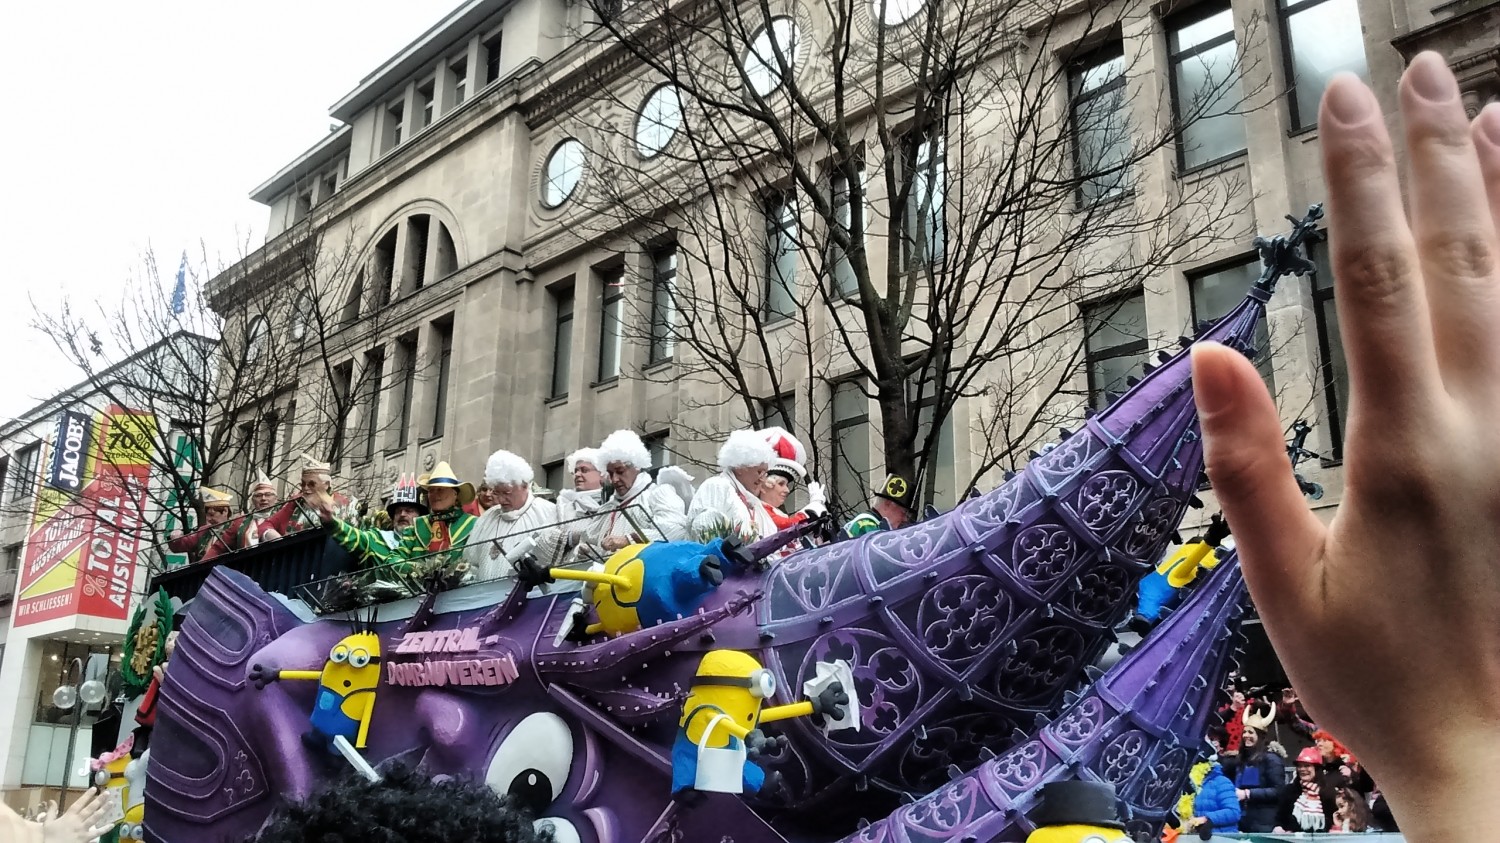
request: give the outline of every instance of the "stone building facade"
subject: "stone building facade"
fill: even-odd
[[[508,447],[532,461],[541,485],[559,485],[564,455],[621,427],[634,427],[664,459],[713,464],[713,447],[678,437],[684,409],[716,403],[703,384],[670,382],[671,357],[612,328],[623,313],[650,310],[642,286],[622,281],[678,272],[669,249],[577,234],[588,227],[576,194],[609,173],[590,169],[590,139],[600,136],[572,106],[603,86],[640,82],[582,34],[597,24],[589,7],[561,0],[469,0],[364,79],[330,111],[341,126],[253,192],[271,210],[267,245],[210,284],[210,295],[231,303],[286,252],[316,237],[330,265],[313,306],[331,315],[321,360],[291,358],[305,391],[325,380],[354,399],[339,420],[349,434],[337,467],[342,482],[369,492],[443,458],[476,480],[490,451]],[[1101,392],[1131,366],[1228,305],[1258,271],[1249,244],[1255,232],[1275,232],[1323,196],[1316,102],[1325,79],[1340,68],[1362,73],[1393,113],[1398,75],[1417,49],[1441,50],[1459,72],[1472,106],[1497,97],[1497,3],[1447,2],[1429,8],[1364,0],[1215,0],[1157,5],[1126,17],[1104,47],[1123,55],[1132,121],[1151,126],[1178,106],[1187,61],[1217,49],[1239,54],[1245,88],[1269,92],[1231,131],[1213,136],[1210,161],[1166,148],[1135,169],[1133,191],[1146,200],[1233,185],[1245,205],[1195,262],[1158,275],[1097,319],[1134,319],[1133,329],[1091,336],[1076,388],[1080,395]],[[1284,282],[1270,303],[1267,371],[1287,422],[1304,417],[1316,426],[1306,445],[1324,458],[1304,465],[1306,475],[1327,488],[1319,504],[1330,515],[1340,496],[1339,437],[1348,396],[1326,253],[1318,250],[1319,277]],[[863,471],[879,471],[875,405],[835,395],[832,387],[814,391],[816,408],[797,406],[793,425],[819,448],[853,441]],[[949,504],[977,466],[976,400],[956,407],[938,505]],[[251,432],[268,411],[285,424],[312,426],[311,397],[293,392],[268,403],[247,401],[243,422]],[[752,421],[734,402],[721,401],[710,424],[726,429]],[[851,504],[862,496],[854,471],[839,479],[838,496]],[[789,0],[772,0],[802,25],[819,25]],[[295,317],[268,325],[270,332],[307,330]],[[1082,298],[1076,316],[1081,328],[1098,303]],[[265,454],[269,464],[291,464],[294,454]],[[226,303],[230,323],[244,315]],[[979,482],[998,481],[998,467]],[[642,109],[652,90],[640,87]]]

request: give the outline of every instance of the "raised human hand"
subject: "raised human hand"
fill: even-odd
[[[1374,94],[1350,74],[1335,78],[1324,97],[1319,123],[1328,199],[1337,306],[1352,385],[1345,449],[1345,496],[1336,515],[1326,527],[1307,507],[1290,470],[1277,411],[1254,367],[1240,354],[1210,343],[1194,348],[1192,364],[1210,477],[1234,530],[1248,583],[1271,640],[1313,717],[1349,745],[1381,784],[1410,842],[1456,840],[1500,823],[1493,758],[1500,754],[1500,535],[1500,288],[1496,224],[1500,217],[1500,106],[1491,104],[1470,126],[1453,76],[1437,53],[1414,58],[1399,87],[1409,161],[1410,218],[1404,210],[1393,147]]]
[[[109,806],[108,802],[97,789],[90,787],[58,817],[55,806],[50,806],[40,820],[40,836],[35,839],[49,843],[89,843],[109,831],[115,823],[106,821]]]

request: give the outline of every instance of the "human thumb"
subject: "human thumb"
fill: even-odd
[[[1218,343],[1202,342],[1192,348],[1193,385],[1202,428],[1208,477],[1237,539],[1241,562],[1256,602],[1263,611],[1292,607],[1286,604],[1297,599],[1297,589],[1323,529],[1302,498],[1288,458],[1282,428],[1274,402],[1254,366],[1242,354]]]

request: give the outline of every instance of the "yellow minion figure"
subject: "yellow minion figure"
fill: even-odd
[[[1035,828],[1025,843],[1132,843],[1118,814],[1114,785],[1101,782],[1070,780],[1046,783],[1042,788],[1040,805],[1027,816]]]
[[[1222,545],[1225,551],[1232,549],[1233,545],[1228,524],[1220,514],[1215,514],[1204,534],[1191,539],[1172,554],[1166,557],[1139,582],[1136,610],[1128,625],[1139,634],[1144,635],[1160,620],[1164,611],[1178,600],[1181,590],[1196,579],[1200,571],[1210,571],[1217,567],[1220,560],[1216,549]]]
[[[735,570],[745,563],[718,538],[706,543],[683,541],[632,544],[613,553],[600,569],[581,571],[559,568],[542,569],[519,566],[521,581],[530,586],[562,579],[586,581],[586,596],[593,605],[597,621],[591,623],[575,615],[572,639],[582,639],[602,633],[619,635],[689,615],[700,607],[704,601],[724,580],[726,570]]]
[[[339,738],[357,749],[365,748],[381,673],[381,647],[379,637],[372,630],[373,616],[366,629],[346,636],[333,646],[321,670],[269,670],[258,664],[253,666],[249,677],[259,689],[276,680],[317,680],[318,688],[310,721],[313,729],[302,737],[305,743],[337,753]]]
[[[685,701],[672,754],[674,795],[690,790],[735,793],[758,793],[766,783],[766,773],[748,757],[776,748],[779,744],[759,731],[761,724],[805,716],[841,718],[850,698],[838,682],[831,684],[815,698],[763,709],[763,704],[774,696],[777,686],[775,675],[747,653],[730,650],[709,651],[700,663]]]

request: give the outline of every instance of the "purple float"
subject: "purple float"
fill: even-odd
[[[507,580],[382,605],[373,628],[382,653],[363,754],[372,764],[403,762],[435,775],[472,776],[521,798],[562,842],[714,841],[807,843],[834,840],[944,841],[1025,839],[1024,812],[1043,782],[1067,776],[1114,781],[1137,829],[1155,827],[1178,794],[1201,740],[1212,692],[1220,686],[1242,591],[1237,566],[1227,559],[1182,609],[1074,702],[1133,599],[1136,583],[1163,554],[1201,482],[1203,460],[1186,350],[1188,340],[1112,404],[996,489],[928,522],[793,554],[765,572],[729,575],[693,614],[615,637],[567,642],[573,594],[528,599]],[[268,671],[318,672],[355,624],[334,615],[311,622],[246,577],[220,567],[190,606],[163,688],[146,788],[146,839],[171,843],[243,839],[254,834],[281,799],[303,797],[349,764],[305,736],[321,683],[264,680]],[[763,666],[775,690],[766,707],[796,704],[822,664],[845,662],[852,671],[860,728],[825,733],[809,716],[782,720],[765,731],[786,738],[755,758],[768,783],[753,796],[703,792],[690,800],[672,799],[672,747],[695,670],[711,650],[739,650]],[[1322,214],[1316,206],[1290,236],[1258,241],[1267,270],[1238,306],[1200,336],[1248,352],[1277,278],[1309,269],[1296,250]]]

